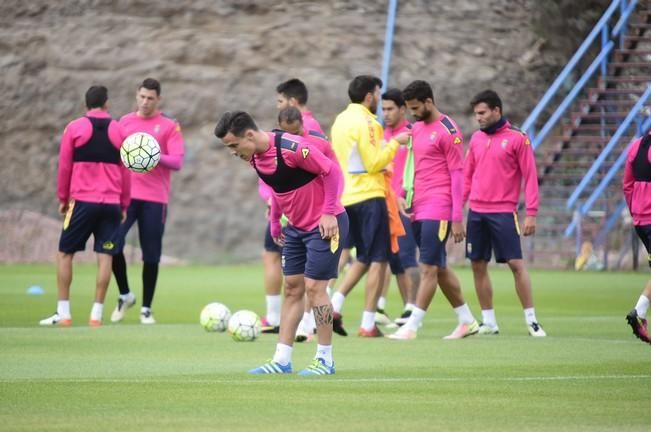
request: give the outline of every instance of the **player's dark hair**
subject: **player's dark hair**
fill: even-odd
[[[361,75],[354,78],[350,83],[348,89],[348,94],[352,103],[361,103],[368,93],[373,93],[376,87],[382,87],[382,81],[377,77],[369,75]]]
[[[382,100],[388,100],[392,101],[399,107],[405,106],[405,100],[402,93],[399,89],[395,88],[389,88],[382,96]]]
[[[98,108],[102,108],[108,100],[108,91],[106,87],[101,85],[90,86],[85,95],[85,102],[88,109]]]
[[[294,124],[292,123],[298,122],[302,125],[302,115],[299,109],[295,107],[287,107],[279,112],[278,117],[278,124],[284,122],[290,124]]]
[[[235,136],[242,137],[247,130],[253,130],[257,131],[258,127],[252,117],[247,112],[241,111],[233,111],[231,112],[227,112],[223,114],[215,128],[214,132],[215,136],[221,139],[230,132]]]
[[[405,101],[412,100],[417,100],[421,102],[425,102],[429,97],[434,104],[434,98],[433,91],[429,83],[425,81],[421,80],[415,80],[405,87],[402,92]]]
[[[498,94],[494,91],[489,89],[490,90],[485,90],[475,95],[470,102],[471,108],[472,108],[481,103],[485,103],[492,110],[496,107],[500,107],[500,113],[504,112],[503,111],[502,106],[502,102]]]
[[[151,78],[146,78],[141,84],[138,89],[144,88],[150,90],[155,90],[158,97],[161,93],[161,85],[159,81],[155,79]]]
[[[301,106],[306,104],[308,100],[308,91],[306,86],[300,79],[294,78],[286,81],[280,84],[276,88],[276,92],[284,95],[287,99],[294,97]]]

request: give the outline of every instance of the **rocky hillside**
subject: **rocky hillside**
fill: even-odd
[[[346,88],[352,76],[363,73],[380,74],[387,1],[357,1],[197,0],[191,2],[124,0],[85,0],[60,2],[4,0],[0,4],[0,155],[0,210],[25,209],[51,216],[56,216],[55,180],[59,136],[68,121],[82,114],[83,92],[97,82],[109,87],[112,114],[117,117],[133,109],[136,86],[146,75],[158,78],[163,83],[163,109],[182,123],[188,153],[184,170],[175,175],[164,253],[187,260],[207,262],[229,262],[257,257],[261,248],[264,209],[256,193],[256,178],[245,164],[228,156],[211,134],[219,114],[230,109],[250,110],[264,128],[275,125],[275,84],[292,77],[304,79],[310,90],[309,105],[326,129],[347,103]],[[474,128],[468,104],[473,94],[490,86],[502,94],[507,115],[517,123],[526,116],[583,35],[589,30],[607,1],[464,0],[450,1],[402,0],[399,5],[390,85],[402,87],[414,78],[431,81],[439,108],[457,119],[467,136]]]

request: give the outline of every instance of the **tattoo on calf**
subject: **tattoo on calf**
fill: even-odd
[[[333,322],[333,313],[331,304],[322,305],[314,306],[313,309],[315,320],[317,326],[328,325],[332,326]]]

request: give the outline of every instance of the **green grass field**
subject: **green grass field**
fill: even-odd
[[[275,337],[269,334],[252,343],[236,343],[226,334],[208,334],[197,324],[202,305],[219,300],[234,310],[249,308],[262,314],[264,305],[261,266],[201,267],[162,267],[154,310],[158,325],[146,327],[137,322],[137,311],[132,309],[124,323],[95,329],[86,325],[92,300],[94,266],[77,266],[72,291],[73,328],[38,328],[37,321],[55,311],[56,288],[53,266],[0,266],[0,431],[8,431],[358,431],[648,431],[651,425],[648,397],[651,380],[651,346],[634,339],[623,318],[636,301],[648,277],[648,273],[576,273],[532,271],[538,317],[550,337],[536,340],[528,336],[509,272],[494,268],[492,274],[500,335],[445,341],[440,338],[453,329],[457,319],[439,292],[415,342],[334,337],[335,377],[303,378],[296,376],[250,376],[245,372],[273,356]],[[355,332],[361,316],[362,289],[358,286],[344,306],[344,322],[351,333]],[[299,370],[314,357],[315,342],[295,345],[293,366]],[[477,318],[480,314],[468,269],[457,269],[466,297]],[[387,310],[392,317],[401,311],[396,288],[392,287]],[[104,314],[106,323],[115,302],[117,289],[112,284]],[[140,295],[139,267],[130,268],[131,281]],[[25,290],[32,285],[43,286],[46,295],[29,296]]]

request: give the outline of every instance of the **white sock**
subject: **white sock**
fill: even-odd
[[[304,312],[303,320],[302,322],[304,327],[303,328],[308,334],[312,334],[313,333],[315,328],[316,328],[316,324],[313,312],[311,309],[309,312]]]
[[[59,300],[57,303],[57,314],[62,318],[67,319],[71,318],[70,308],[70,304],[69,300]]]
[[[90,317],[91,320],[95,320],[100,321],[102,320],[103,310],[103,304],[94,302],[92,307]]]
[[[524,309],[524,312],[525,320],[528,325],[532,323],[537,321],[535,313],[535,308],[531,307],[533,308],[528,308]]]
[[[332,297],[333,291],[333,287],[332,289],[329,285],[326,287],[326,291],[329,298]]]
[[[266,303],[266,319],[270,326],[278,326],[280,322],[280,318],[281,302],[282,300],[281,295],[265,295]]]
[[[322,345],[318,344],[317,347],[315,358],[323,358],[327,366],[332,366],[333,362],[332,351],[332,345]]]
[[[407,303],[405,306],[404,310],[407,311],[412,311],[415,307],[416,306],[412,303]]]
[[[342,307],[343,309],[343,304],[345,300],[345,296],[341,294],[341,293],[337,291],[332,296],[331,301],[333,309],[334,312],[341,313]]]
[[[276,347],[275,353],[273,357],[273,361],[280,364],[284,366],[291,362],[293,347],[285,344],[278,343]]]
[[[120,299],[126,302],[128,301],[132,301],[136,298],[135,297],[133,293],[129,291],[127,294],[121,294],[119,295]]]
[[[472,324],[475,320],[467,304],[463,303],[465,304],[453,309],[457,315],[459,324]]]
[[[385,309],[386,305],[386,298],[382,296],[378,299],[377,306],[377,308],[383,310]]]
[[[404,326],[406,329],[415,332],[417,332],[426,313],[426,311],[415,306],[413,307],[412,312],[407,322]]]
[[[647,311],[649,308],[650,304],[650,300],[645,295],[641,295],[637,302],[635,308],[637,312],[638,317],[642,319],[646,319]]]
[[[497,324],[494,309],[485,309],[487,310],[482,310],[482,321],[484,325],[491,327],[497,327]]]
[[[373,330],[375,326],[375,312],[364,311],[362,317],[361,328],[368,331]]]

